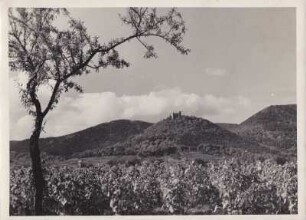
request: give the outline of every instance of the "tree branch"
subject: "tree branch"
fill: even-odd
[[[104,48],[100,47],[92,52],[92,53],[86,60],[86,61],[81,64],[74,70],[69,74],[64,77],[64,79],[68,79],[70,77],[74,75],[79,71],[88,65],[89,63],[97,53],[106,53],[120,45],[134,38],[141,36],[141,34],[134,34],[114,44],[107,48]]]
[[[61,83],[61,81],[59,80],[57,80],[52,92],[52,94],[48,103],[45,109],[42,114],[43,116],[43,117],[47,115],[47,114],[50,110],[51,109],[56,97],[56,95],[58,91],[59,87]]]

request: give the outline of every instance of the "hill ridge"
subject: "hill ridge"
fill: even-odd
[[[46,152],[52,155],[58,155],[71,157],[86,156],[128,155],[157,156],[166,154],[179,153],[187,151],[192,151],[200,153],[210,153],[223,155],[232,149],[239,151],[266,152],[271,152],[276,154],[286,152],[296,156],[296,105],[292,104],[288,105],[272,105],[265,108],[250,117],[239,124],[219,123],[214,123],[206,119],[187,115],[182,115],[181,112],[175,113],[164,119],[154,124],[137,120],[120,119],[92,126],[80,131],[57,137],[42,138],[40,141],[42,152]],[[28,153],[28,139],[21,141],[10,141],[10,151]]]
[[[99,124],[76,132],[61,136],[57,137],[53,137],[41,138],[40,141],[41,150],[55,155],[61,155],[61,154],[65,156],[73,154],[73,153],[98,147],[104,147],[110,144],[113,144],[123,140],[130,136],[142,132],[146,128],[152,125],[151,123],[137,120],[133,121],[125,119],[121,119]],[[27,152],[28,150],[27,146],[30,139],[19,141],[10,141],[10,150]]]
[[[125,142],[119,143],[107,149],[102,150],[99,154],[110,154],[110,153],[119,155],[122,154],[139,154],[145,156],[152,156],[168,154],[180,152],[188,150],[191,151],[201,151],[205,152],[209,151],[208,148],[213,151],[212,148],[225,150],[226,147],[240,148],[247,149],[245,146],[252,146],[261,147],[255,142],[251,142],[240,137],[238,135],[223,128],[206,119],[193,116],[183,115],[179,115],[176,117],[169,117],[158,122],[147,128],[140,134],[131,137]]]
[[[251,140],[254,140],[264,145],[273,146],[292,153],[296,155],[297,139],[297,106],[293,104],[287,105],[272,105],[265,108],[245,120],[236,127],[231,130],[241,136]]]

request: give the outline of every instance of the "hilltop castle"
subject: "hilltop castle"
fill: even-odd
[[[168,119],[174,120],[178,118],[181,118],[182,116],[182,112],[180,111],[177,113],[173,112],[172,115],[169,116]]]

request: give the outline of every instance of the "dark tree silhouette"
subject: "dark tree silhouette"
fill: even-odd
[[[42,205],[45,182],[42,170],[39,145],[39,140],[45,117],[58,103],[61,94],[73,89],[78,92],[82,92],[82,87],[73,81],[73,77],[90,73],[92,69],[97,71],[110,66],[117,68],[122,68],[130,66],[128,62],[120,57],[117,48],[122,44],[134,39],[143,45],[145,49],[144,57],[149,58],[157,56],[153,45],[149,44],[145,41],[147,37],[154,37],[159,38],[176,48],[181,54],[188,54],[189,50],[182,45],[183,37],[185,33],[185,24],[181,14],[176,9],[172,9],[160,16],[155,8],[129,8],[124,16],[120,16],[121,21],[125,24],[131,27],[131,34],[122,38],[114,39],[106,43],[101,43],[97,37],[92,37],[87,33],[86,28],[82,22],[71,17],[67,9],[34,8],[36,9],[25,8],[9,9],[9,66],[12,71],[21,71],[27,74],[28,79],[26,85],[20,85],[21,100],[28,112],[34,119],[34,129],[30,138],[30,154],[31,158],[35,192],[34,205],[35,215],[43,215],[43,209]],[[41,103],[37,94],[39,90],[43,85],[49,86],[53,90],[45,107]],[[63,30],[58,28],[54,22],[58,16],[62,16],[68,19],[69,24],[69,28]]]

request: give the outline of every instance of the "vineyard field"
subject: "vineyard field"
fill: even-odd
[[[234,214],[297,214],[297,167],[295,162],[287,162],[283,164],[279,164],[273,160],[240,160],[236,158],[229,159],[206,162],[196,161],[186,161],[168,162],[159,160],[153,161],[143,161],[137,164],[120,164],[112,165],[105,163],[98,166],[80,167],[63,166],[59,167],[47,167],[45,172],[46,184],[43,203],[45,215],[163,215],[180,214],[189,215],[198,214],[211,215]],[[31,169],[26,167],[11,170],[10,183],[10,215],[33,215],[33,190],[31,182]]]

